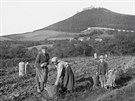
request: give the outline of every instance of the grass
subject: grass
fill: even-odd
[[[29,41],[38,41],[46,39],[51,39],[49,40],[54,39],[63,39],[64,36],[66,38],[68,36],[72,36],[72,37],[76,35],[76,34],[80,34],[78,33],[73,33],[67,32],[69,33],[65,32],[58,31],[48,30],[40,30],[38,31],[28,32],[20,34],[7,35],[2,37],[0,37],[0,40],[4,40],[5,38],[8,39],[14,40]]]
[[[135,80],[133,81],[129,84],[127,86],[123,87],[120,89],[115,90],[109,93],[110,94],[105,94],[105,95],[97,99],[96,101],[135,101]]]
[[[35,47],[36,48],[39,50],[40,50],[42,46],[52,47],[54,45],[52,44],[46,44],[44,45],[40,45],[29,47],[28,48],[29,50]]]

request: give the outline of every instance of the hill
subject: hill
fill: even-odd
[[[55,40],[60,39],[70,39],[71,38],[76,34],[78,33],[70,33],[58,31],[48,30],[39,30],[37,31],[29,32],[17,34],[8,35],[2,36],[0,36],[0,41],[8,40],[21,41],[38,41],[47,39],[49,40],[53,40],[57,39]]]
[[[2,36],[8,39],[16,40],[25,41],[38,41],[46,39],[51,40],[57,39],[55,40],[60,39],[69,39],[75,35],[75,34],[79,34],[77,33],[70,33],[58,31],[48,30],[38,30],[40,31],[26,32],[28,33],[17,34]]]
[[[117,29],[130,30],[135,31],[135,16],[131,15],[128,15],[116,13],[104,8],[94,8],[90,9],[84,10],[76,14],[69,18],[51,25],[41,29],[33,31],[34,32],[29,32],[17,34],[4,36],[2,37],[15,40],[27,41],[25,40],[37,41],[47,39],[54,40],[61,39],[65,39],[65,38],[69,39],[73,37],[77,34],[80,34],[81,31],[85,30],[90,27],[99,27],[110,28]]]
[[[8,40],[12,40],[12,39],[0,36],[0,41]]]
[[[86,10],[80,12],[69,18],[64,20],[51,25],[42,29],[39,30],[52,30],[68,32],[79,32],[84,30],[88,28],[89,27],[107,27],[111,28],[122,29],[135,30],[135,16],[122,14],[116,13],[104,8],[94,8]]]

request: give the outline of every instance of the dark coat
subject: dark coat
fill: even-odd
[[[101,62],[99,60],[97,68],[98,75],[105,75],[108,71],[108,66],[107,62],[103,61],[104,62]]]
[[[49,63],[49,54],[46,53],[46,54],[39,53],[37,56],[35,63],[36,69],[36,77],[39,81],[40,82],[47,82],[48,74],[48,67],[47,66]],[[44,63],[48,64],[45,66],[43,67],[39,66],[43,63]]]
[[[43,53],[39,53],[36,58],[35,64],[37,65],[41,65],[41,64],[46,62],[48,66],[49,63],[49,60],[50,58],[48,53],[44,54]]]
[[[68,65],[63,67],[60,79],[60,82],[63,88],[67,88],[65,89],[72,91],[74,89],[75,81],[74,74],[69,64]],[[64,62],[63,63],[64,65]]]

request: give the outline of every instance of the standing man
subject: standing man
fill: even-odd
[[[41,53],[40,51],[36,58],[35,64],[36,68],[36,76],[35,80],[36,78],[37,92],[42,92],[44,90],[44,86],[46,86],[48,75],[48,67],[47,67],[49,63],[49,58],[50,60],[49,55],[47,52],[47,47],[43,46],[41,49]]]
[[[65,90],[70,93],[71,92],[73,91],[75,82],[74,75],[72,70],[69,64],[66,62],[60,60],[59,61],[57,57],[53,57],[51,61],[52,61],[52,65],[53,63],[57,69],[57,76],[56,80],[55,85],[58,86],[60,85],[63,90],[65,91]]]
[[[108,65],[106,61],[105,61],[103,56],[101,55],[99,58],[99,60],[97,68],[97,74],[99,75],[99,79],[101,84],[101,87],[104,88],[105,86],[106,81],[106,77],[108,70]]]

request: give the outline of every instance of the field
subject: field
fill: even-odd
[[[12,40],[11,39],[0,36],[0,41],[8,40]]]
[[[0,37],[0,41],[7,40],[13,40],[28,41],[38,41],[46,39],[50,40],[54,40],[57,39],[55,40],[62,39],[69,39],[73,37],[77,34],[81,34],[80,33],[76,33],[64,32],[59,31],[47,30],[38,30],[40,31],[26,32],[28,33],[17,34],[2,36]]]
[[[124,83],[119,89],[116,89],[112,91],[109,91],[104,89],[98,88],[100,89],[93,89],[90,84],[88,86],[87,81],[81,81],[76,83],[76,90],[70,95],[68,94],[64,97],[66,98],[58,98],[57,100],[52,98],[47,98],[46,92],[41,93],[43,94],[38,94],[36,91],[36,86],[34,78],[35,74],[35,70],[34,68],[32,69],[33,73],[30,76],[18,78],[18,68],[16,67],[13,68],[8,70],[8,71],[5,75],[1,76],[0,77],[0,101],[11,101],[12,97],[13,99],[12,101],[57,101],[126,101],[131,100],[129,101],[134,101],[135,97],[135,83],[134,79],[132,79],[128,82]],[[75,74],[76,80],[81,79],[79,78],[89,77],[95,75],[96,69],[96,61],[91,57],[76,57],[74,58],[65,58],[64,60],[69,62],[71,64],[73,71]],[[123,66],[123,70],[125,65],[130,61],[133,60],[135,60],[134,57],[128,56],[123,57],[121,56],[115,56],[113,57],[108,57],[107,60],[109,64],[109,68],[113,68],[119,66]],[[49,68],[49,73],[48,84],[54,84],[56,77],[56,71],[53,66],[50,65]],[[127,96],[125,98],[125,95],[129,95]],[[124,92],[124,93],[121,92],[125,91]],[[119,99],[117,98],[120,97]]]
[[[45,45],[40,45],[29,47],[28,48],[29,50],[33,48],[37,48],[38,50],[42,49],[40,48],[44,46],[48,47],[52,47],[54,45],[52,44],[47,44]]]
[[[84,34],[82,33],[78,33],[64,32],[59,31],[47,30],[43,30],[39,31],[36,31],[19,34],[16,34],[4,36],[0,36],[0,41],[8,40],[12,40],[12,41],[16,40],[21,41],[39,41],[47,39],[50,40],[61,40],[70,39],[68,40],[72,39],[77,35]],[[96,36],[100,38],[104,38],[108,37],[113,38],[114,36],[115,35],[110,35],[107,33],[106,33]]]

